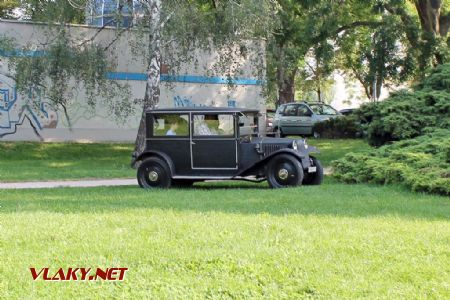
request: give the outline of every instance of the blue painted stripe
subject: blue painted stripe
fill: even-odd
[[[261,85],[262,81],[255,79],[242,79],[244,78],[229,79],[225,77],[211,77],[195,75],[167,75],[163,74],[160,78],[161,81],[166,82],[175,82],[192,83],[215,84],[226,84],[230,83],[238,85]],[[111,72],[107,74],[107,78],[113,80],[124,80],[143,81],[147,81],[147,74],[143,73],[135,73],[115,72]]]
[[[147,77],[147,75],[143,73],[135,73],[115,72],[108,72],[106,75],[107,79],[114,80],[123,80],[142,81],[146,81]]]
[[[194,75],[169,75],[163,74],[160,78],[161,81],[166,82],[198,83],[205,84],[229,84],[229,83],[237,85],[261,85],[265,82],[255,79],[235,78],[229,79],[225,77],[213,77]],[[143,73],[114,72],[113,72],[106,73],[106,78],[112,80],[147,81],[147,74]],[[9,57],[42,57],[46,55],[46,52],[41,50],[35,51],[16,50],[10,51],[0,51],[0,56]]]
[[[0,50],[0,56],[9,57],[42,57],[46,55],[46,52],[41,50],[36,51],[26,50],[20,50],[6,51]]]

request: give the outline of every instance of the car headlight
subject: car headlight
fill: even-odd
[[[292,146],[293,150],[297,150],[298,148],[297,140],[296,142],[295,139],[292,143]]]

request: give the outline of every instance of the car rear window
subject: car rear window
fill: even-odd
[[[160,114],[154,115],[153,130],[153,136],[159,136],[176,137],[174,136],[181,137],[185,137],[189,136],[189,114]]]
[[[337,115],[338,113],[335,109],[328,105],[322,104],[309,104],[310,108],[312,109],[315,114],[320,115]]]
[[[193,118],[194,136],[234,136],[234,116],[231,114],[195,114]]]

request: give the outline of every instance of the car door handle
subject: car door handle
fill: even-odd
[[[191,145],[195,145],[197,144],[193,141],[191,141]]]

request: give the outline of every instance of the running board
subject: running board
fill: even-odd
[[[234,177],[230,177],[212,176],[174,176],[171,178],[176,179],[180,179],[199,180],[240,180],[258,183],[266,180],[266,178],[246,177],[242,177],[238,176]]]

